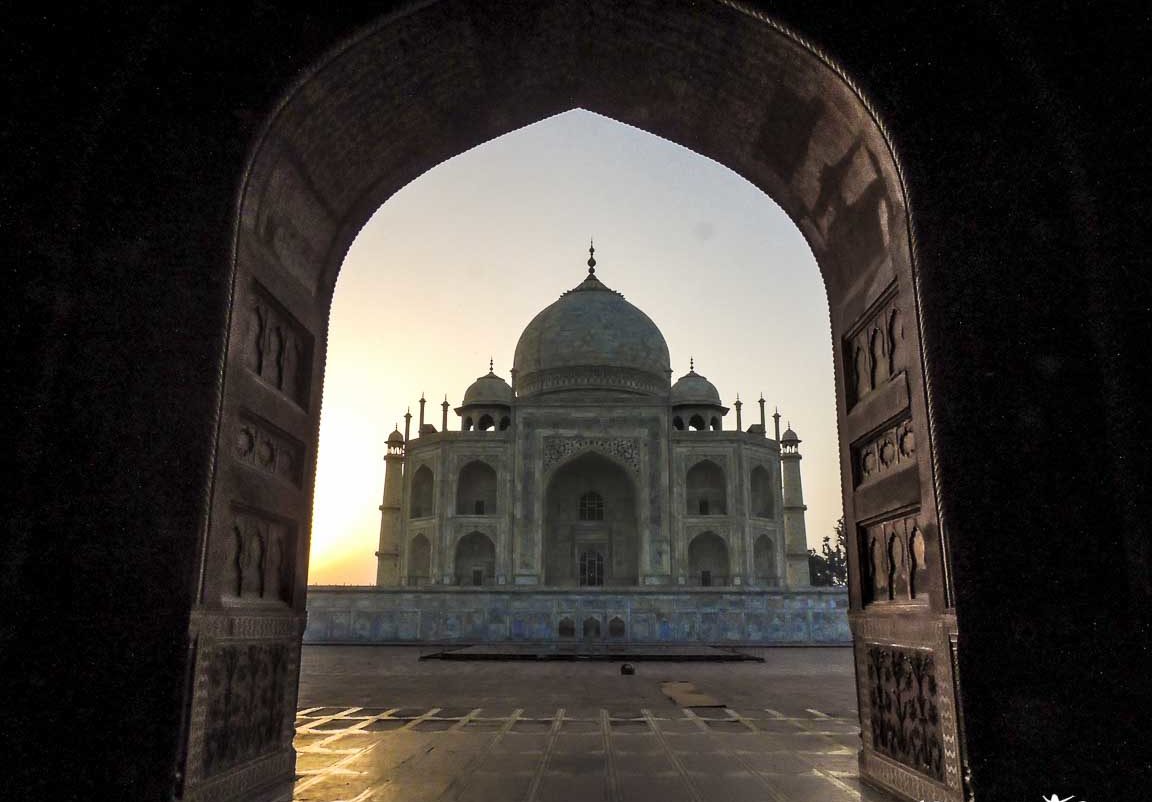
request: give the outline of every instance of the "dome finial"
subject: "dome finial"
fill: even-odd
[[[593,239],[590,238],[589,258],[587,264],[589,268],[589,275],[594,275],[595,271],[596,261],[594,257],[594,246]]]
[[[494,362],[493,358],[490,357],[490,371],[489,369],[490,374],[495,372],[494,371]]]
[[[694,357],[690,357],[690,372],[694,372]]]

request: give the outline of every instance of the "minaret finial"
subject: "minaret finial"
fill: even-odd
[[[490,357],[490,373],[494,373],[494,362],[493,358]]]
[[[694,357],[690,357],[690,372],[694,372]]]
[[[587,262],[589,269],[589,275],[594,275],[595,271],[596,261],[594,257],[594,248],[593,239],[590,238],[589,258]]]

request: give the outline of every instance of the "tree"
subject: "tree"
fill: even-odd
[[[847,538],[844,518],[840,517],[834,528],[835,546],[831,546],[831,536],[824,536],[820,554],[813,549],[808,549],[808,554],[811,582],[815,586],[847,586]]]

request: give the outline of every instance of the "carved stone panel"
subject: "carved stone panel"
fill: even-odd
[[[858,487],[863,484],[881,477],[903,466],[916,464],[916,452],[915,434],[911,420],[907,418],[887,427],[879,433],[871,436],[852,447],[854,486]]]
[[[296,538],[295,527],[288,522],[249,510],[235,512],[231,532],[231,539],[222,592],[224,598],[255,601],[274,601],[291,605],[294,581],[294,565]]]
[[[866,650],[869,696],[869,721],[872,749],[938,781],[945,780],[943,739],[941,729],[941,702],[934,655],[929,650],[907,649],[887,645],[867,644]]]
[[[253,281],[246,308],[242,310],[244,327],[243,334],[243,362],[249,370],[303,409],[308,407],[313,349],[313,337],[293,316],[280,306],[264,288]]]
[[[244,412],[237,418],[233,440],[233,454],[241,462],[285,481],[298,488],[302,483],[305,447],[296,439],[278,429],[254,414]]]
[[[285,643],[261,643],[228,642],[215,645],[206,657],[207,684],[210,689],[204,721],[204,738],[200,776],[209,777],[266,753],[273,752],[282,747],[281,738],[292,665],[290,645]]]
[[[911,601],[924,599],[929,577],[923,528],[914,514],[879,522],[862,527],[860,541],[862,597],[865,604],[889,601]]]
[[[898,304],[898,297],[894,285],[880,302],[874,306],[843,340],[843,349],[849,409],[906,369],[908,346],[906,341],[905,316]]]
[[[636,439],[630,438],[600,438],[549,436],[544,438],[543,451],[543,469],[547,471],[571,457],[584,452],[594,452],[613,457],[630,469],[634,475],[639,475],[641,471],[640,446]]]

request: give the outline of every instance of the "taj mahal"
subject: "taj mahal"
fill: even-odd
[[[789,427],[781,435],[778,411],[768,432],[762,395],[757,422],[744,426],[741,401],[725,406],[716,387],[691,366],[675,383],[666,339],[650,317],[596,277],[595,249],[590,247],[586,278],[532,318],[516,345],[510,383],[492,370],[473,381],[454,410],[460,428],[449,431],[449,402],[442,402],[439,428],[428,420],[422,396],[414,434],[412,415],[387,438],[375,590],[309,591],[309,634],[312,640],[562,640],[569,638],[677,642],[828,642],[848,639],[844,592],[810,587],[798,435]]]

